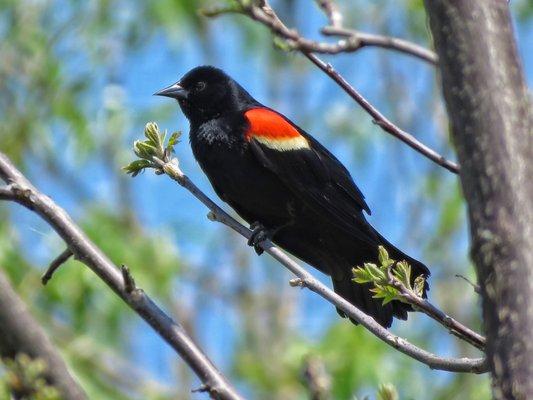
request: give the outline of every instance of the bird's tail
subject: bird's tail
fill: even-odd
[[[351,274],[340,277],[333,278],[333,285],[335,292],[359,308],[367,314],[372,316],[378,323],[387,328],[391,326],[393,317],[404,320],[407,319],[407,312],[412,311],[412,307],[408,304],[398,301],[393,301],[385,305],[382,304],[382,299],[377,299],[373,298],[374,293],[369,290],[373,288],[372,283],[360,284],[353,282]],[[420,274],[427,278],[430,274],[428,268],[422,263],[408,256],[398,249],[379,234],[377,234],[380,240],[380,244],[385,247],[391,259],[398,261],[406,260],[411,266],[411,275],[412,283]],[[359,265],[363,262],[373,262],[377,261],[378,256],[376,247],[375,259],[365,260],[360,260]],[[429,286],[426,279],[423,295],[425,299]],[[347,316],[341,310],[337,309],[338,313],[343,317]],[[353,319],[352,322],[356,323]]]

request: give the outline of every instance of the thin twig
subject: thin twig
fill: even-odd
[[[129,269],[126,265],[121,265],[121,271],[124,283],[124,290],[129,293],[131,293],[136,290],[137,290],[137,287],[134,279]]]
[[[456,274],[455,277],[460,278],[467,282],[467,283],[471,285],[475,293],[480,294],[481,292],[481,287],[477,284],[471,281],[471,280],[460,274]]]
[[[57,269],[70,258],[73,254],[71,250],[67,248],[56,258],[52,262],[49,266],[45,273],[44,273],[41,278],[42,285],[46,285],[49,280],[50,280]]]
[[[454,173],[459,173],[459,166],[426,145],[417,140],[414,136],[402,130],[388,119],[365,98],[336,71],[331,64],[325,62],[313,53],[320,52],[334,54],[338,51],[337,44],[317,44],[302,37],[296,30],[290,29],[281,21],[275,12],[265,0],[262,7],[257,6],[254,2],[242,5],[242,12],[254,20],[259,22],[269,28],[272,33],[288,41],[290,47],[298,50],[334,81],[354,100],[372,117],[374,122],[386,132],[401,140],[416,151],[442,167]],[[353,38],[354,46],[360,47],[361,38]],[[379,38],[375,37],[370,41],[379,42]],[[397,41],[389,41],[390,46]],[[385,40],[381,40],[381,44],[385,44]]]
[[[389,120],[367,100],[336,71],[331,64],[325,62],[315,55],[311,53],[303,53],[306,57],[329,76],[370,115],[374,118],[373,122],[379,126],[384,130],[400,140],[418,152],[442,167],[454,173],[459,173],[459,166],[455,163],[448,160],[434,150],[419,141],[412,135],[402,130]]]
[[[287,28],[279,19],[267,1],[263,1],[262,5],[246,4],[241,4],[241,8],[237,10],[227,9],[226,12],[239,12],[247,15],[267,26],[277,35],[285,40],[291,49],[300,51],[327,54],[352,53],[360,50],[365,47],[376,47],[393,50],[411,56],[415,57],[432,65],[438,65],[438,56],[432,51],[412,42],[402,39],[389,36],[367,33],[345,28],[337,21],[337,25],[332,25],[331,14],[322,7],[322,3],[329,4],[325,7],[330,7],[333,2],[326,0],[317,0],[320,7],[324,10],[331,24],[321,29],[322,34],[329,36],[340,36],[344,38],[335,42],[323,42],[309,39],[300,35],[297,30]],[[276,17],[279,22],[273,24],[267,19]],[[266,19],[261,16],[261,12],[268,14]],[[217,16],[222,13],[214,13],[209,16]],[[341,16],[338,10],[335,15]]]
[[[173,320],[167,315],[140,289],[128,292],[128,288],[131,284],[125,283],[124,276],[120,271],[85,234],[71,219],[66,212],[46,196],[37,190],[16,168],[4,154],[0,153],[0,176],[9,186],[0,188],[0,198],[12,200],[33,211],[44,219],[63,239],[77,259],[86,265],[94,272],[126,303],[140,316],[177,352],[203,382],[212,398],[219,399],[238,400],[242,399],[238,393],[208,358],[194,342],[181,325]]]
[[[388,268],[388,276],[389,284],[397,289],[400,295],[405,301],[413,306],[417,310],[422,312],[447,328],[454,335],[483,351],[485,350],[486,338],[478,333],[474,331],[448,315],[427,300],[419,296],[407,287],[399,280],[392,275],[391,267]]]
[[[472,359],[468,358],[448,358],[440,357],[416,346],[404,339],[393,334],[383,327],[372,318],[323,284],[270,241],[266,240],[259,246],[299,278],[295,284],[309,289],[318,294],[339,309],[343,310],[345,314],[359,323],[381,340],[403,353],[425,364],[431,368],[455,372],[485,373],[488,369],[485,358]],[[166,162],[154,157],[154,161],[162,171],[190,192],[210,210],[210,219],[221,222],[246,238],[250,238],[252,231],[237,221],[222,209],[199,189],[181,170],[177,160],[173,159]]]
[[[368,33],[342,27],[328,26],[321,29],[321,33],[328,36],[342,36],[352,40],[358,40],[359,44],[360,44],[359,49],[365,47],[378,47],[393,50],[416,57],[433,65],[437,65],[438,61],[437,55],[432,51],[424,47],[400,38]]]

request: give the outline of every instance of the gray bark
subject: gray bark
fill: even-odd
[[[425,0],[426,7],[442,74],[442,87],[461,168],[461,183],[468,206],[471,240],[471,255],[476,267],[482,295],[484,326],[487,336],[487,353],[493,380],[493,395],[495,399],[533,399],[533,309],[532,305],[533,289],[533,143],[531,105],[518,55],[507,2],[503,0],[469,1]]]
[[[88,399],[79,385],[70,374],[56,347],[52,343],[43,329],[30,313],[23,302],[14,291],[0,268],[0,356],[4,357],[13,358],[20,353],[24,353],[33,358],[40,358],[45,361],[47,368],[45,376],[48,383],[56,388],[64,400],[83,400]]]

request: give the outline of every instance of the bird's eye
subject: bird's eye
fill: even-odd
[[[206,86],[206,83],[203,81],[199,81],[201,82],[197,82],[195,86],[196,91],[199,91],[197,92],[204,90]]]

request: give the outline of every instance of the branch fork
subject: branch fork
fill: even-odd
[[[258,2],[242,0],[236,0],[238,7],[225,9],[225,13],[238,13],[243,14],[265,26],[272,32],[274,36],[285,41],[290,49],[299,51],[314,64],[325,73],[371,116],[375,122],[384,131],[397,138],[422,155],[435,163],[453,173],[458,174],[460,169],[459,165],[449,160],[428,146],[422,143],[412,135],[404,131],[389,120],[338,73],[331,64],[327,63],[317,56],[316,53],[333,54],[356,51],[365,46],[374,46],[392,49],[417,57],[432,64],[437,64],[437,58],[434,53],[422,47],[401,39],[364,33],[352,30],[345,29],[336,22],[337,26],[323,28],[323,31],[332,36],[342,36],[346,38],[336,43],[317,42],[301,36],[297,31],[286,26],[280,19],[272,8],[267,0]],[[331,15],[327,14],[333,5],[332,0],[326,0],[319,3],[320,7],[325,10],[331,24]],[[222,13],[212,13],[207,16],[217,16]]]

